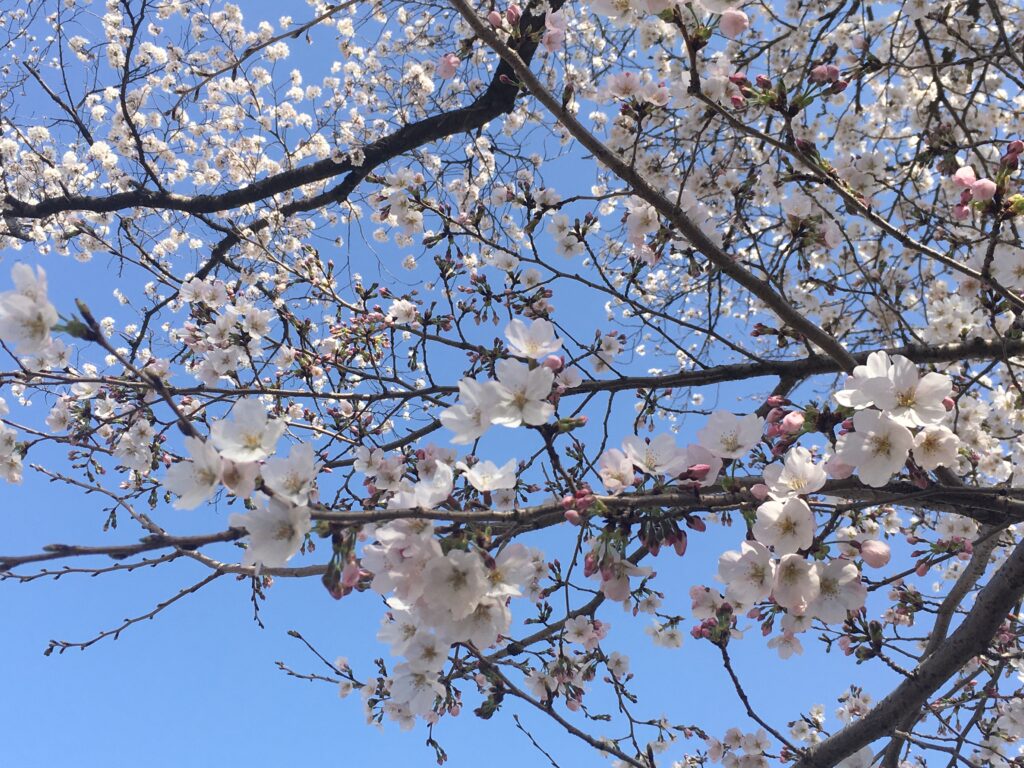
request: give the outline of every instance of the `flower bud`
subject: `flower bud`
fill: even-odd
[[[803,413],[798,411],[793,411],[784,417],[781,423],[781,427],[783,431],[789,434],[797,434],[802,431],[805,420]]]
[[[821,84],[829,81],[829,73],[826,65],[818,65],[811,69],[809,76],[810,81],[812,82]]]
[[[695,464],[690,467],[687,474],[690,480],[691,479],[700,481],[705,479],[710,471],[710,464]]]
[[[973,198],[977,200],[984,201],[992,199],[995,195],[998,189],[995,182],[986,178],[976,180],[970,187]]]
[[[502,24],[502,15],[496,10],[491,10],[487,16],[487,19],[491,26],[495,28],[501,28]]]
[[[685,531],[680,531],[681,536],[673,543],[674,550],[679,557],[685,555],[688,541]]]
[[[730,39],[735,39],[749,28],[750,24],[749,17],[743,11],[736,9],[727,9],[721,15],[719,23],[719,31],[726,37]]]
[[[517,24],[522,15],[522,10],[518,4],[512,3],[506,11],[506,20],[512,25]]]
[[[757,500],[762,501],[768,497],[769,489],[767,485],[763,483],[758,483],[750,486],[750,492]]]
[[[956,186],[969,189],[974,184],[977,179],[974,170],[971,166],[963,166],[956,171],[953,176],[953,181]]]
[[[440,78],[444,79],[448,79],[454,76],[461,62],[458,56],[453,53],[448,53],[443,56],[438,64],[437,73]]]
[[[865,564],[873,568],[881,568],[888,564],[891,556],[890,547],[886,542],[878,540],[869,540],[861,544],[860,554]]]
[[[771,79],[764,75],[758,75],[755,81],[758,86],[763,89],[768,90],[772,89],[773,85]]]
[[[837,460],[834,456],[825,462],[824,468],[829,478],[836,479],[845,479],[851,477],[855,468],[854,467]]]
[[[557,373],[564,367],[564,356],[548,355],[541,364],[545,367],[549,368],[552,372]]]

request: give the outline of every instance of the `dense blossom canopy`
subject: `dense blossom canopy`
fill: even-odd
[[[1016,0],[901,0],[610,0],[291,2],[281,18],[255,18],[244,3],[218,0],[26,0],[0,12],[0,478],[14,484],[33,472],[80,490],[99,542],[45,547],[63,535],[38,513],[38,553],[0,555],[2,586],[67,574],[63,560],[92,575],[193,561],[208,571],[183,597],[226,575],[242,583],[239,600],[274,600],[274,580],[306,577],[316,610],[343,612],[353,599],[379,602],[381,659],[341,659],[309,677],[361,696],[369,721],[425,730],[440,762],[446,755],[432,728],[470,706],[480,718],[500,717],[509,698],[557,724],[593,754],[617,766],[1018,766],[1024,721],[1024,251],[1019,234],[1024,215],[1024,7]],[[713,648],[728,676],[718,700],[735,702],[735,727],[712,733],[693,707],[648,712],[633,691],[629,644],[619,644],[613,626],[640,621],[655,646]],[[786,665],[821,644],[850,684],[831,723],[820,700],[789,712],[756,710],[730,655],[740,643],[768,665]],[[874,699],[859,686],[858,670],[878,667],[892,687]],[[91,645],[161,611],[171,602],[85,642],[53,641],[47,652]],[[718,566],[678,568],[699,551]]]

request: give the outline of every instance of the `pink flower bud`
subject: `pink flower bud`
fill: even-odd
[[[810,72],[809,79],[815,83],[824,83],[829,81],[829,69],[824,65],[815,66]]]
[[[974,169],[970,166],[963,166],[956,171],[953,176],[954,184],[959,187],[968,189],[974,184],[977,179]]]
[[[951,397],[947,397],[943,399],[942,403],[946,410],[948,412],[953,410],[955,406],[955,401]]]
[[[564,357],[553,355],[548,355],[542,363],[544,367],[549,368],[552,372],[557,373],[564,367]]]
[[[758,483],[750,486],[750,492],[757,500],[762,501],[767,498],[769,490],[767,485],[763,483]]]
[[[970,212],[967,206],[963,204],[955,205],[952,210],[953,219],[960,221],[966,220],[970,216]]]
[[[995,195],[998,188],[995,182],[986,178],[975,181],[970,187],[973,198],[977,200],[984,201],[991,200]]]
[[[849,636],[845,635],[839,639],[838,643],[845,656],[846,655],[850,655],[852,652],[851,644],[851,640]]]
[[[786,397],[779,395],[771,395],[766,401],[767,405],[772,408],[776,408],[787,405],[791,402]]]
[[[748,81],[746,75],[743,73],[736,73],[729,76],[729,81],[736,85],[745,85]]]
[[[341,584],[347,588],[352,588],[358,583],[360,576],[360,569],[357,563],[353,562],[348,562],[342,572],[341,579]]]
[[[1012,155],[1017,155],[1024,154],[1024,141],[1018,139],[1010,142],[1007,147],[1007,154]]]
[[[575,526],[578,526],[582,524],[583,518],[579,510],[573,508],[564,510],[564,518],[570,523]]]
[[[861,544],[861,556],[865,564],[873,568],[881,568],[888,564],[891,556],[890,547],[886,542],[878,540],[869,540]]]
[[[745,104],[746,101],[741,95],[735,94],[730,97],[731,104],[735,108],[742,108]]]
[[[736,9],[727,9],[721,15],[719,23],[719,29],[726,38],[734,39],[740,35],[749,28],[750,24],[749,17],[743,11]]]
[[[688,471],[689,479],[698,480],[702,480],[706,478],[711,468],[709,464],[695,464],[690,467]]]
[[[674,550],[679,557],[685,555],[688,541],[685,532],[681,532],[682,536],[673,543]]]
[[[512,3],[506,11],[506,20],[512,25],[517,24],[522,15],[522,10],[518,4]]]
[[[915,574],[920,577],[926,576],[929,569],[929,565],[927,561],[922,561],[915,567]]]
[[[438,64],[437,71],[438,76],[443,79],[448,79],[454,76],[461,62],[457,55],[453,53],[448,53],[443,56]]]
[[[825,68],[828,81],[834,83],[838,81],[840,75],[840,71],[839,67],[833,64],[828,64]]]
[[[487,16],[488,22],[495,28],[501,28],[502,24],[502,15],[496,10],[491,10]]]
[[[771,79],[764,75],[758,75],[755,81],[757,85],[761,88],[766,90],[770,90],[773,86]]]
[[[783,431],[789,434],[797,434],[803,429],[805,418],[802,412],[794,411],[784,417],[781,423],[781,427]]]
[[[570,711],[575,712],[579,710],[581,705],[579,701],[575,699],[566,699],[566,706]]]
[[[834,456],[825,462],[824,468],[829,478],[836,479],[845,479],[851,477],[855,468],[854,467],[837,460]]]

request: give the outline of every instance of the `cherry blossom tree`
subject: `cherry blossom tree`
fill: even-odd
[[[104,642],[222,578],[239,581],[239,600],[274,600],[274,581],[304,578],[327,612],[361,599],[379,603],[381,660],[328,661],[346,648],[318,649],[326,669],[285,671],[360,696],[370,721],[425,731],[440,763],[446,753],[431,729],[469,706],[479,718],[502,717],[511,699],[558,726],[614,766],[1018,766],[1024,727],[1024,369],[1024,189],[1024,6],[1010,0],[875,3],[856,0],[611,0],[508,3],[323,2],[281,4],[291,15],[264,19],[223,0],[27,0],[1,12],[0,221],[0,478],[19,484],[29,472],[79,490],[97,541],[71,544],[40,514],[38,552],[0,554],[3,589],[34,580],[192,565],[205,573],[148,612],[83,641],[53,640],[47,654]],[[613,624],[641,622],[657,646],[713,646],[731,683],[718,697],[736,705],[735,727],[710,733],[696,711],[649,712],[632,692],[631,647],[616,646]],[[731,656],[737,644],[757,651],[764,665],[787,665],[812,646],[891,675],[891,691],[871,699],[851,676],[838,727],[826,726],[822,701],[791,712],[759,711]],[[662,581],[658,564],[709,551],[718,567]]]

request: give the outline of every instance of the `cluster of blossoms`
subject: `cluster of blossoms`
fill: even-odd
[[[452,439],[453,444],[469,444],[483,436],[493,424],[513,428],[523,425],[538,426],[547,423],[556,409],[549,399],[555,386],[566,388],[578,381],[578,374],[565,367],[564,360],[555,354],[561,349],[561,340],[555,336],[554,326],[548,320],[538,319],[528,324],[516,318],[507,326],[506,335],[511,353],[531,362],[509,359],[501,359],[494,365],[496,380],[483,382],[464,377],[458,384],[460,394],[458,403],[439,414],[442,424],[456,434]],[[541,364],[534,362],[540,358],[545,358]]]
[[[406,657],[381,684],[388,695],[382,706],[390,718],[411,726],[410,716],[420,716],[432,721],[458,704],[448,695],[439,677],[454,643],[470,644],[481,651],[497,643],[511,626],[510,598],[526,595],[535,600],[540,596],[539,582],[548,569],[542,554],[521,544],[511,544],[494,556],[466,542],[463,548],[452,547],[444,551],[430,522],[402,520],[375,527],[372,532],[374,542],[364,547],[360,566],[372,574],[371,589],[386,597],[390,610],[377,637],[389,645],[393,655]]]
[[[15,430],[0,422],[0,478],[12,483],[20,483],[22,479],[22,455],[16,441],[17,434]],[[8,414],[8,407],[4,399],[0,397],[0,418]]]
[[[182,287],[181,299],[190,304],[196,318],[206,318],[206,321],[188,320],[182,327],[173,332],[172,337],[184,344],[195,357],[190,370],[198,380],[211,387],[225,380],[231,380],[240,369],[251,367],[253,361],[263,357],[262,340],[270,331],[273,314],[270,310],[258,307],[241,287],[231,293],[221,280],[193,278]]]
[[[921,376],[915,364],[900,355],[889,356],[885,351],[870,354],[866,364],[856,367],[842,389],[833,395],[838,404],[853,411],[852,418],[843,424],[843,432],[838,441],[831,473],[835,478],[856,471],[863,483],[880,488],[902,469],[911,453],[919,470],[931,471],[941,467],[956,468],[960,440],[950,428],[941,424],[953,408],[951,379],[947,375],[931,372]]]
[[[164,479],[164,487],[179,497],[173,505],[178,509],[193,509],[209,500],[222,486],[239,499],[253,499],[253,509],[247,514],[233,513],[229,519],[230,526],[246,529],[250,537],[244,558],[244,564],[272,567],[282,567],[301,547],[310,528],[310,502],[316,500],[315,480],[318,470],[312,446],[307,443],[294,444],[287,457],[272,456],[285,429],[285,421],[269,417],[262,403],[255,399],[241,399],[233,406],[231,418],[213,422],[208,441],[192,435],[184,440],[192,461],[176,463],[169,468]]]
[[[11,274],[14,289],[0,294],[0,339],[14,345],[14,350],[18,355],[35,357],[40,362],[30,365],[36,368],[48,367],[65,356],[62,342],[52,339],[50,334],[58,322],[58,313],[48,298],[46,272],[39,266],[34,270],[27,265],[19,262],[12,267]]]

